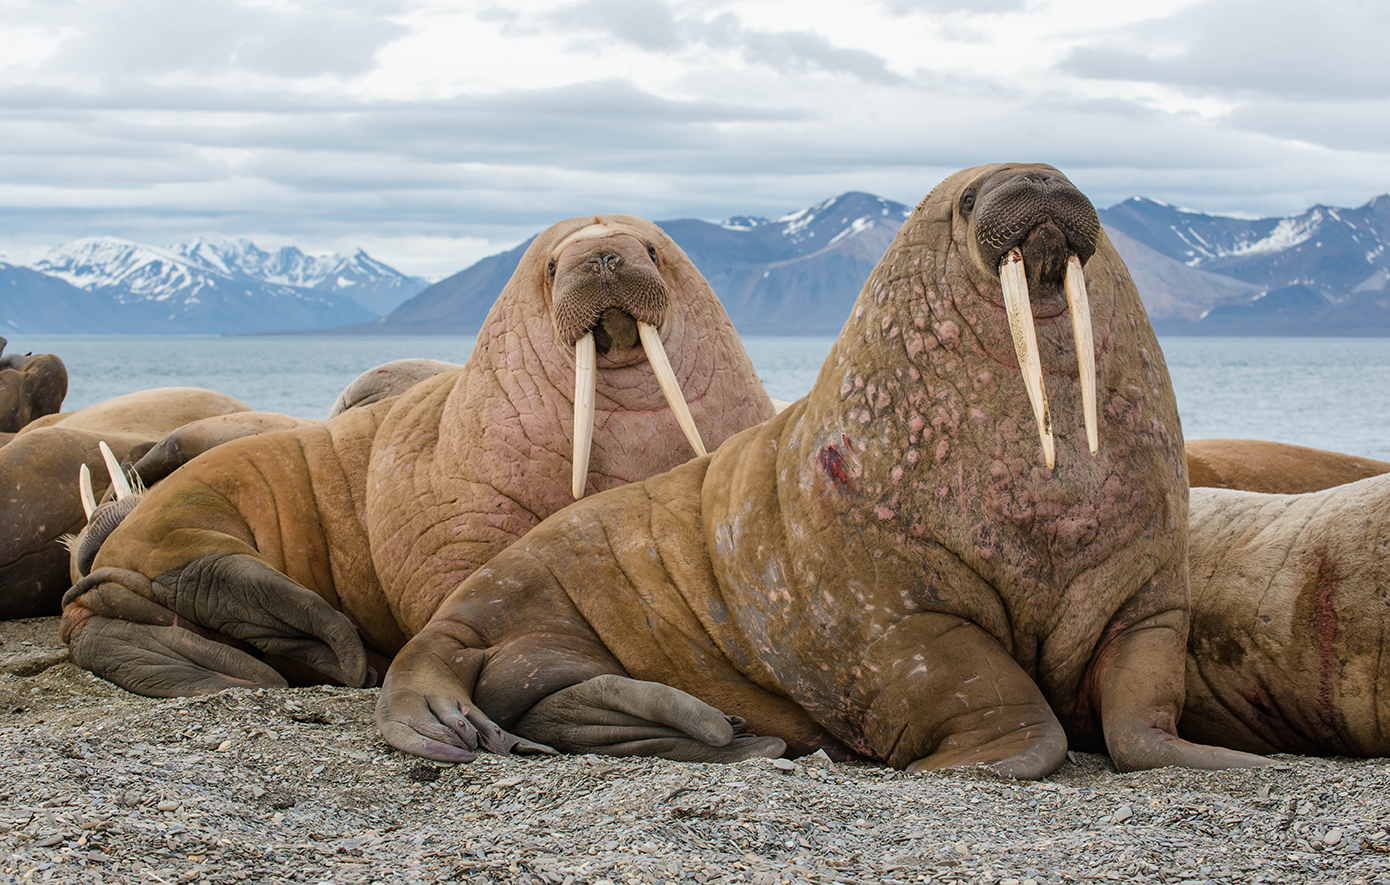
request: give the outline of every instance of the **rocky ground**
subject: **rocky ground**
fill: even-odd
[[[1285,882],[1390,883],[1390,769],[1384,760],[1289,759],[1278,769],[1213,773],[1166,770],[1121,776],[1101,756],[1078,755],[1047,781],[1024,784],[970,771],[909,777],[882,766],[811,759],[718,766],[595,757],[524,759],[485,757],[467,766],[441,767],[390,750],[371,724],[375,691],[323,688],[228,692],[200,699],[155,700],[136,697],[74,668],[56,638],[55,619],[0,623],[0,882],[164,883],[225,882],[712,883],[860,883]]]

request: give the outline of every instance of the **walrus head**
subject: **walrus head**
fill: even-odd
[[[1052,318],[1069,309],[1077,354],[1085,424],[1090,453],[1097,454],[1096,382],[1092,322],[1082,267],[1095,251],[1101,228],[1094,206],[1062,173],[1048,166],[994,166],[962,191],[957,211],[971,226],[971,252],[980,267],[998,277],[1015,350],[1037,424],[1046,465],[1054,467],[1055,449],[1034,324],[1036,318]]]
[[[52,354],[11,354],[0,356],[0,432],[16,432],[35,419],[58,412],[67,392],[68,378],[65,366],[60,358]],[[0,354],[8,342],[0,336]]]
[[[546,268],[554,325],[561,344],[574,348],[576,369],[575,422],[572,492],[576,499],[582,497],[587,477],[593,431],[599,353],[610,367],[630,365],[647,359],[680,426],[698,456],[707,453],[663,347],[660,330],[671,312],[671,292],[661,272],[661,251],[650,236],[629,224],[595,217],[590,224],[568,234],[550,250]]]
[[[80,466],[78,489],[87,524],[77,535],[65,535],[60,540],[70,553],[70,574],[74,584],[89,573],[96,556],[105,540],[131,512],[144,494],[144,489],[137,476],[134,485],[107,444],[103,440],[98,446],[112,482],[109,498],[99,504],[95,496],[91,472],[85,463]]]

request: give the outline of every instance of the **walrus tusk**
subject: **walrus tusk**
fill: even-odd
[[[706,451],[693,418],[685,401],[661,341],[659,331],[652,325],[639,321],[637,322],[641,342],[664,395],[676,418],[679,425],[699,457],[705,455]]]
[[[583,496],[586,483],[592,443],[595,411],[595,398],[597,374],[595,337],[590,331],[576,342],[576,383],[574,405],[574,449],[572,483],[572,495],[577,500]]]
[[[1001,262],[999,268],[1002,291],[1014,345],[1031,405],[1036,419],[1046,465],[1050,470],[1055,465],[1055,450],[1034,327],[1024,266],[1021,252],[1016,248],[1010,250]]]
[[[90,470],[84,462],[79,468],[79,493],[85,516],[89,521],[96,507],[96,503]]]
[[[99,441],[99,447],[112,482],[112,486],[115,492],[117,500],[122,500],[135,494],[128,479],[121,469],[117,460],[108,445],[103,441]]]
[[[1083,271],[1079,257],[1072,253],[1067,264],[1064,286],[1071,316],[1078,357],[1078,365],[1085,424],[1090,454],[1095,455],[1098,451],[1098,430],[1096,408],[1096,382],[1092,324]]]

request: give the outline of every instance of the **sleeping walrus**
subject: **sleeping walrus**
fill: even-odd
[[[68,379],[66,368],[61,359],[54,354],[11,354],[0,356],[0,446],[8,442],[14,434],[35,419],[58,412],[67,393]],[[0,336],[0,355],[8,342]]]
[[[1179,726],[1185,736],[1243,750],[1372,757],[1389,755],[1390,665],[1383,652],[1390,637],[1390,475],[1382,475],[1308,494],[1281,495],[1219,489],[1191,490],[1191,555],[1192,627],[1187,664],[1187,702]]]
[[[248,405],[223,393],[196,388],[160,388],[120,396],[71,412],[50,414],[29,422],[8,445],[0,447],[0,575],[0,620],[56,614],[65,591],[69,588],[69,556],[60,543],[62,536],[80,531],[86,522],[76,489],[80,468],[85,466],[94,474],[97,498],[107,492],[106,475],[97,444],[104,439],[119,460],[134,461],[175,429],[204,417],[251,413]]]
[[[1259,758],[1178,739],[1186,639],[1186,478],[1182,439],[1168,372],[1135,288],[1086,198],[1051,166],[1006,164],[966,169],[943,182],[916,208],[867,282],[810,395],[713,453],[655,478],[579,502],[549,519],[462,584],[393,661],[378,702],[377,723],[392,745],[431,758],[464,762],[477,750],[639,753],[708,760],[779,751],[853,753],[912,770],[979,764],[1016,777],[1039,778],[1058,768],[1068,749],[1108,750],[1119,768],[1261,764]]]
[[[1187,441],[1186,451],[1191,487],[1225,488],[1276,494],[1298,494],[1321,490],[1390,472],[1390,463],[1378,460],[1279,442],[1238,439],[1205,439]]]
[[[186,464],[149,492],[102,544],[88,573],[66,595],[62,631],[77,663],[131,690],[148,695],[186,695],[238,685],[283,685],[287,676],[363,685],[368,679],[367,650],[388,658],[429,620],[440,600],[493,555],[577,497],[664,471],[774,412],[720,302],[682,251],[654,224],[632,216],[608,215],[562,221],[536,238],[490,312],[466,366],[426,378],[397,396],[343,411],[325,424],[226,443]]]

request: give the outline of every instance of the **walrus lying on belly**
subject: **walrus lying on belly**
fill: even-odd
[[[135,692],[154,695],[196,694],[237,685],[283,685],[287,676],[362,685],[369,679],[368,650],[389,659],[431,617],[440,600],[492,556],[575,498],[666,470],[774,412],[721,304],[683,252],[656,226],[635,216],[604,215],[561,221],[536,238],[489,314],[467,365],[417,382],[398,395],[376,402],[348,390],[341,405],[364,401],[321,424],[225,443],[181,467],[147,494],[102,544],[88,573],[66,595],[62,631],[77,663]]]
[[[1178,739],[1186,639],[1187,481],[1181,434],[1166,366],[1133,284],[1084,196],[1051,166],[1005,164],[964,170],[943,182],[918,206],[868,280],[810,395],[706,457],[654,478],[579,503],[555,515],[460,586],[392,663],[376,717],[387,741],[410,752],[457,762],[481,749],[507,751],[520,739],[566,751],[721,759],[751,753],[851,752],[912,770],[982,764],[1016,777],[1044,777],[1061,763],[1068,747],[1108,751],[1122,770],[1168,765],[1203,767],[1262,764],[1259,758]]]

